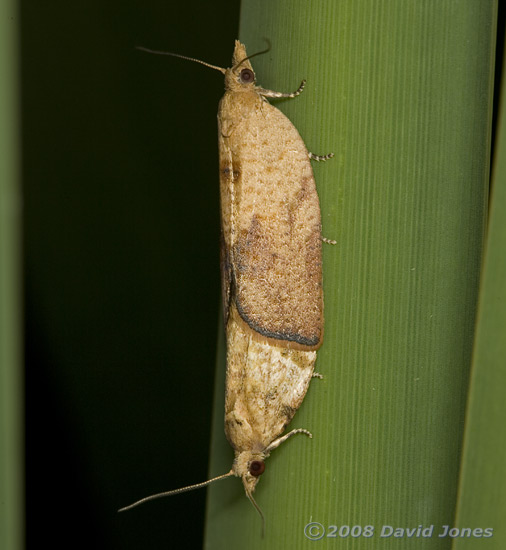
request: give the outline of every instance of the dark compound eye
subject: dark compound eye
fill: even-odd
[[[240,78],[241,82],[247,84],[253,82],[254,82],[255,77],[253,71],[250,69],[246,68],[242,70],[241,69]]]
[[[265,470],[265,464],[263,461],[259,460],[255,460],[250,463],[249,468],[249,473],[253,476],[257,477],[261,475]]]

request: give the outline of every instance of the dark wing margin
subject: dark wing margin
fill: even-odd
[[[272,235],[272,227],[253,217],[248,231],[240,235],[233,251],[231,292],[240,316],[249,327],[259,334],[274,341],[275,346],[308,350],[318,349],[323,339],[323,299],[321,257],[321,231],[318,219],[304,243],[289,239],[281,247],[278,236]]]
[[[222,229],[220,240],[220,264],[221,274],[222,296],[222,306],[224,326],[226,327],[228,321],[231,296],[231,268],[229,251],[224,238],[223,231]]]

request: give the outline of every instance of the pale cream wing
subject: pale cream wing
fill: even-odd
[[[235,305],[232,305],[227,331],[227,383],[225,407],[225,429],[227,437],[236,451],[244,451],[261,452],[274,440],[281,435],[302,402],[310,383],[316,358],[317,351],[302,351],[271,345],[266,342],[261,342],[252,337],[252,331],[240,321]]]

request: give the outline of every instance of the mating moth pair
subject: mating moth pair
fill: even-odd
[[[202,487],[229,476],[241,477],[247,496],[264,519],[253,494],[270,452],[296,433],[312,434],[304,429],[295,429],[282,435],[303,400],[313,376],[317,349],[321,346],[323,337],[322,242],[320,207],[310,160],[325,160],[333,155],[321,157],[309,153],[297,130],[284,114],[268,102],[266,98],[297,97],[304,87],[304,80],[296,92],[287,94],[272,91],[256,86],[254,73],[244,45],[236,40],[231,69],[224,69],[198,60],[175,54],[166,54],[198,62],[225,74],[225,93],[220,102],[218,114],[222,245],[221,259],[223,304],[227,341],[227,363],[225,413],[225,433],[235,452],[234,464],[228,473],[198,484],[150,496],[122,509],[126,510],[149,500]]]

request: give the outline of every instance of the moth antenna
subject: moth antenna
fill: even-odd
[[[265,38],[263,39],[267,42],[268,46],[267,48],[261,51],[255,53],[246,57],[234,66],[232,70],[234,70],[238,68],[243,62],[252,58],[259,55],[269,52],[271,48],[271,43],[269,39]]]
[[[246,494],[248,498],[258,512],[261,518],[262,522],[262,538],[264,537],[265,531],[265,519],[263,514],[260,508],[256,502],[251,492],[250,492],[246,490]]]
[[[228,473],[221,475],[207,481],[177,489],[151,495],[143,498],[137,501],[132,504],[125,507],[119,509],[118,512],[123,512],[131,509],[152,500],[185,492],[204,487],[214,482],[234,475],[234,471],[230,470]]]
[[[161,51],[153,50],[140,46],[136,46],[136,49],[149,53],[153,54],[162,55],[166,55],[176,57],[187,60],[199,63],[210,68],[220,71],[224,74],[226,73],[226,69],[213,65],[198,59],[174,53]]]

